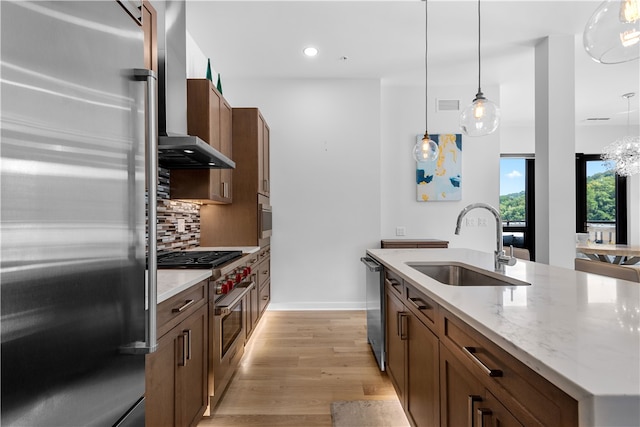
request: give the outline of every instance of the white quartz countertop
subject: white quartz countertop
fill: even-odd
[[[214,270],[206,269],[159,269],[157,273],[157,286],[158,304],[198,283],[213,276]],[[243,252],[243,254],[251,254],[259,251],[261,247],[251,247],[197,247],[188,250],[191,251],[233,251],[238,250]]]
[[[243,254],[248,254],[258,252],[261,248],[258,246],[245,246],[239,247],[226,246],[222,247],[197,247],[186,250],[189,251],[238,251],[238,250],[243,252]]]
[[[203,280],[205,280],[212,276],[213,270],[207,269],[160,269],[157,273],[157,284],[158,304],[198,283]]]
[[[444,285],[407,265],[413,262],[451,261],[460,262],[493,271],[493,254],[466,249],[368,249],[368,253],[431,297],[445,308],[462,319],[578,401],[580,425],[599,426],[640,426],[640,284],[538,263],[520,260],[513,266],[506,266],[505,275],[531,284],[530,286],[468,287]]]

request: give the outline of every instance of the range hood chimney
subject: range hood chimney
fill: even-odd
[[[230,159],[201,139],[187,134],[187,99],[186,58],[186,13],[184,0],[167,0],[159,3],[164,5],[165,9],[162,15],[159,10],[158,29],[158,52],[159,80],[158,91],[159,95],[158,122],[159,126],[158,159],[161,166],[171,169],[190,169],[235,168],[235,163]]]

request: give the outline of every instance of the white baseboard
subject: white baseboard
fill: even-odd
[[[346,303],[334,302],[290,302],[278,303],[270,302],[266,310],[275,311],[294,311],[333,310],[337,311],[342,310],[365,310],[366,308],[365,302],[350,302]]]

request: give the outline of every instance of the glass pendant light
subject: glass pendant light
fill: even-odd
[[[438,145],[430,138],[428,131],[428,15],[427,0],[425,0],[425,134],[422,139],[416,143],[413,149],[413,157],[418,162],[432,162],[438,159],[439,153]]]
[[[583,35],[583,44],[586,51],[595,61],[605,64],[613,64],[625,62],[640,58],[640,0],[606,0],[595,11],[587,23]]]
[[[466,108],[462,112],[460,116],[460,126],[463,132],[469,136],[484,136],[492,133],[497,129],[500,119],[500,111],[496,104],[484,97],[481,88],[481,64],[480,43],[481,39],[480,24],[480,0],[478,0],[478,91],[472,103]]]
[[[636,93],[627,93],[621,96],[626,98],[628,106],[627,115],[627,135],[603,148],[601,159],[611,164],[611,168],[615,170],[615,173],[621,176],[628,176],[640,174],[640,135],[630,136],[630,129],[629,121],[630,109],[630,99]]]

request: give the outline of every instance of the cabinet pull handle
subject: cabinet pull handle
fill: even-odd
[[[262,297],[263,300],[267,300],[268,299],[268,295],[266,295]]]
[[[187,347],[187,354],[186,358],[187,360],[191,360],[192,356],[192,351],[191,338],[192,332],[189,328],[188,330],[183,331],[183,334],[186,334],[187,343],[188,343],[186,347]]]
[[[185,310],[194,303],[195,303],[195,300],[191,299],[185,301],[185,304],[178,308],[173,308],[172,311],[174,313],[179,313],[184,311]]]
[[[406,332],[407,326],[407,318],[408,318],[407,314],[403,312],[399,312],[398,315],[398,335],[400,336],[401,340],[406,340],[408,337]]]
[[[503,372],[499,369],[490,369],[481,361],[473,354],[477,352],[476,348],[471,346],[465,346],[461,348],[488,376],[493,377],[503,377]]]
[[[490,425],[489,420],[492,414],[492,410],[485,408],[478,408],[476,414],[476,427],[483,427],[488,426]],[[485,420],[487,420],[486,424]]]
[[[187,358],[188,346],[186,333],[183,332],[179,337],[182,339],[182,355],[180,363],[179,361],[179,366],[187,366]]]
[[[387,282],[391,285],[392,289],[393,289],[399,293],[401,293],[401,290],[397,288],[401,287],[401,284],[397,281],[393,279],[386,279]]]
[[[419,310],[425,310],[433,308],[423,300],[419,298],[412,297],[408,297],[409,301]]]
[[[468,427],[474,427],[475,403],[483,401],[482,400],[481,396],[475,395],[469,395],[468,398]]]

